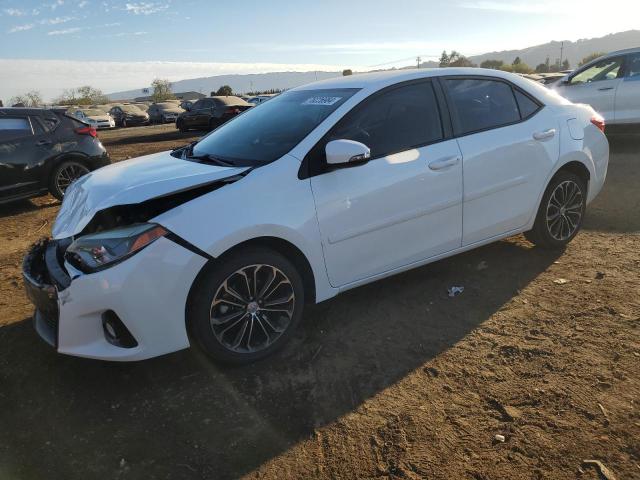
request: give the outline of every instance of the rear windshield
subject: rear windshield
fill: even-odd
[[[105,116],[106,114],[104,111],[95,109],[91,109],[87,110],[82,110],[85,115],[90,116]]]
[[[239,165],[257,165],[272,162],[290,151],[326,118],[352,96],[359,89],[326,89],[318,90],[289,91],[243,113],[212,132],[194,146],[193,156],[204,156],[209,155]]]

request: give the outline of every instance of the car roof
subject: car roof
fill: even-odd
[[[0,110],[0,114],[7,115],[15,114],[20,113],[18,114],[38,115],[46,111],[50,111],[52,110],[47,108],[33,107],[2,107]]]
[[[640,47],[633,47],[635,48],[631,48],[614,51],[607,53],[598,58],[601,58],[615,56],[628,54],[633,53],[640,53]]]
[[[337,89],[348,88],[360,89],[367,95],[383,88],[407,81],[444,76],[477,76],[497,78],[507,80],[533,95],[544,103],[554,105],[568,103],[562,97],[534,81],[513,73],[493,69],[450,67],[448,68],[439,68],[409,69],[356,74],[319,81],[291,89],[290,91],[300,91],[322,89]]]

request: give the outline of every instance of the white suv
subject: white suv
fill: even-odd
[[[286,343],[299,322],[305,303],[321,302],[346,290],[522,232],[538,246],[564,247],[579,231],[587,204],[599,193],[605,180],[609,151],[602,118],[586,105],[574,105],[541,85],[512,74],[491,70],[450,68],[355,75],[297,87],[235,117],[195,143],[176,150],[116,163],[86,175],[69,186],[53,229],[53,239],[36,244],[24,260],[24,276],[28,294],[36,306],[35,324],[39,333],[61,353],[110,360],[139,360],[186,348],[192,339],[214,358],[226,362],[245,363],[264,357]]]
[[[611,53],[594,60],[578,69],[554,84],[553,88],[561,95],[575,103],[585,103],[591,105],[596,111],[602,115],[608,124],[640,124],[640,47]]]

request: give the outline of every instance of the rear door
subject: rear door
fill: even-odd
[[[487,77],[448,77],[444,81],[456,136],[463,156],[463,187],[464,195],[462,245],[466,246],[520,229],[526,225],[537,208],[538,199],[547,177],[559,155],[558,121],[534,99],[504,80]]]
[[[616,93],[615,108],[615,123],[640,123],[640,51],[626,56],[624,71],[624,75],[619,85]]]
[[[559,94],[575,103],[584,103],[590,105],[608,121],[615,121],[615,104],[616,92],[622,81],[624,56],[617,56],[604,59],[582,69],[571,75],[566,83],[555,87]]]
[[[370,97],[345,116],[310,153],[310,160],[323,167],[311,179],[328,275],[333,286],[341,286],[393,270],[460,247],[462,222],[462,162],[457,142],[444,132],[433,83],[427,80],[392,87]],[[370,146],[372,158],[364,164],[332,169],[327,166],[324,151],[327,142],[338,139],[355,140]]]
[[[0,116],[0,196],[4,198],[18,196],[41,189],[42,162],[51,154],[52,145],[51,140],[35,117],[30,117],[26,115]]]

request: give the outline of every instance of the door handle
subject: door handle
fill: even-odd
[[[598,91],[605,91],[614,89],[614,87],[601,87],[603,88],[598,88]]]
[[[37,142],[36,141],[36,146],[43,146],[50,145],[52,142],[49,140],[41,140]]]
[[[554,129],[549,129],[547,130],[533,133],[533,138],[536,140],[543,140],[551,138],[555,136],[556,130]]]
[[[433,161],[428,164],[429,168],[435,171],[440,170],[456,165],[460,160],[460,156],[452,156],[454,157],[449,157]]]

